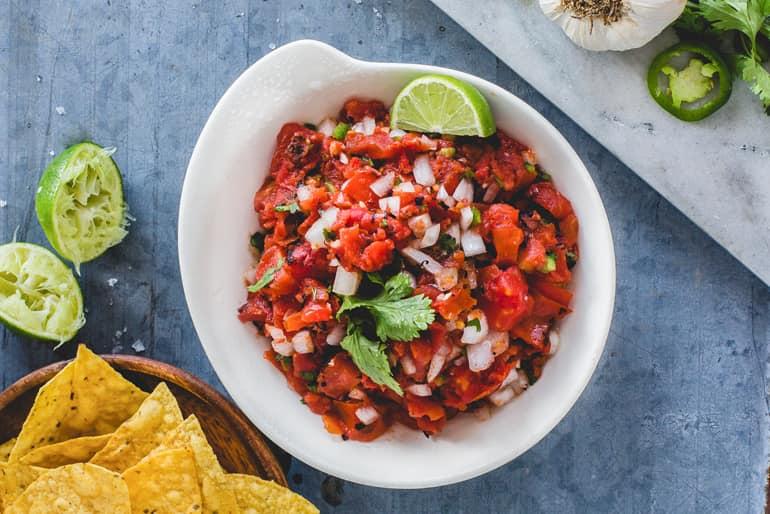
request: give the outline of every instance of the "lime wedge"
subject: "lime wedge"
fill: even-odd
[[[36,197],[36,210],[39,221],[50,243],[59,254],[73,263],[79,269],[79,264],[94,259],[111,247],[121,242],[126,235],[126,206],[124,201],[120,171],[111,157],[112,151],[89,142],[83,142],[69,147],[51,162],[41,177]]]
[[[10,328],[33,338],[62,342],[72,339],[85,322],[83,311],[83,300],[80,288],[71,270],[55,255],[45,248],[33,244],[23,243],[10,243],[0,246],[0,321]]]
[[[488,137],[496,132],[495,121],[488,103],[481,93],[472,85],[452,77],[441,75],[426,75],[414,79],[403,88],[395,100],[391,110],[391,127],[409,131],[426,132],[444,134]]]

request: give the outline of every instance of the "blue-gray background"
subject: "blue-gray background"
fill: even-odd
[[[562,131],[583,158],[605,202],[615,238],[618,272],[616,312],[606,350],[590,385],[565,420],[533,449],[503,468],[462,484],[422,491],[390,491],[337,482],[295,460],[287,473],[293,486],[329,513],[665,512],[759,512],[763,509],[768,429],[767,370],[770,329],[770,291],[682,215],[427,0],[281,1],[276,0],[188,1],[72,1],[0,0],[0,198],[8,204],[0,210],[0,240],[10,240],[17,226],[19,240],[46,243],[34,215],[36,180],[53,153],[84,138],[119,148],[115,157],[124,174],[128,202],[136,219],[125,242],[82,269],[89,322],[79,336],[100,352],[132,352],[130,344],[141,339],[149,356],[179,365],[222,389],[199,344],[186,309],[177,267],[176,230],[178,199],[186,165],[200,129],[220,95],[242,70],[274,47],[299,38],[319,38],[357,57],[373,60],[418,62],[458,68],[495,82],[530,102]],[[0,330],[0,387],[38,367],[73,355],[74,344],[54,350]],[[597,94],[612,84],[597,83]],[[484,8],[478,1],[468,8]]]

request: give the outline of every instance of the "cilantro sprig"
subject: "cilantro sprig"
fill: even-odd
[[[431,307],[431,300],[421,294],[412,296],[413,292],[409,277],[406,273],[401,272],[385,281],[377,274],[368,274],[371,282],[382,286],[382,291],[374,297],[366,298],[355,296],[345,296],[337,314],[338,319],[344,315],[348,320],[347,336],[341,341],[341,346],[350,354],[356,366],[376,383],[387,387],[402,396],[403,392],[393,376],[385,351],[385,343],[391,340],[402,341],[412,341],[435,320],[435,313]],[[367,326],[373,332],[378,340],[374,340],[367,336]]]
[[[262,276],[253,284],[248,287],[247,290],[252,293],[257,292],[265,287],[271,283],[274,278],[276,274],[282,267],[284,263],[284,259],[280,258],[274,266],[268,268]]]

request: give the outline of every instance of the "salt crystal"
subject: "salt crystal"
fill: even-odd
[[[268,46],[269,49],[274,50],[276,48],[276,44],[274,43],[270,43]]]
[[[363,0],[354,0],[354,3],[358,5],[361,5],[363,2]]]
[[[123,350],[123,346],[121,345],[115,345],[112,349],[111,353],[113,353],[113,354],[121,352]]]
[[[240,18],[244,16],[246,14],[243,12],[241,12],[236,14],[236,18]]]
[[[42,76],[38,75],[37,74],[35,78],[36,82],[41,83],[43,79],[42,80]]]
[[[139,339],[137,339],[137,340],[133,342],[131,346],[135,352],[140,353],[145,352],[146,348],[143,342]]]
[[[377,18],[382,18],[382,14],[381,13],[376,7],[372,7],[373,12]]]
[[[113,287],[117,284],[118,280],[117,278],[109,278],[107,281],[107,283],[109,287]]]
[[[0,200],[0,208],[5,208],[7,205],[7,201],[3,200]]]
[[[54,150],[49,150],[49,152],[48,152],[50,156],[54,156],[55,154]]]
[[[121,330],[117,330],[115,333],[115,337],[116,339],[120,339],[122,337],[123,333]]]
[[[57,106],[55,109],[56,113],[63,116],[66,112],[65,108],[62,106]]]

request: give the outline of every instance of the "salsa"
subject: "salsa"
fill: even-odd
[[[267,180],[253,199],[262,230],[250,238],[257,259],[246,275],[247,297],[238,314],[242,322],[251,322],[271,342],[264,357],[275,366],[311,411],[321,416],[326,430],[345,439],[370,442],[397,422],[433,436],[456,414],[473,411],[486,418],[490,407],[503,405],[536,381],[559,342],[554,324],[570,312],[572,268],[578,260],[578,221],[569,200],[561,194],[530,148],[500,131],[487,138],[414,133],[390,128],[388,111],[381,101],[347,100],[336,120],[327,119],[317,126],[288,122],[278,133]]]

